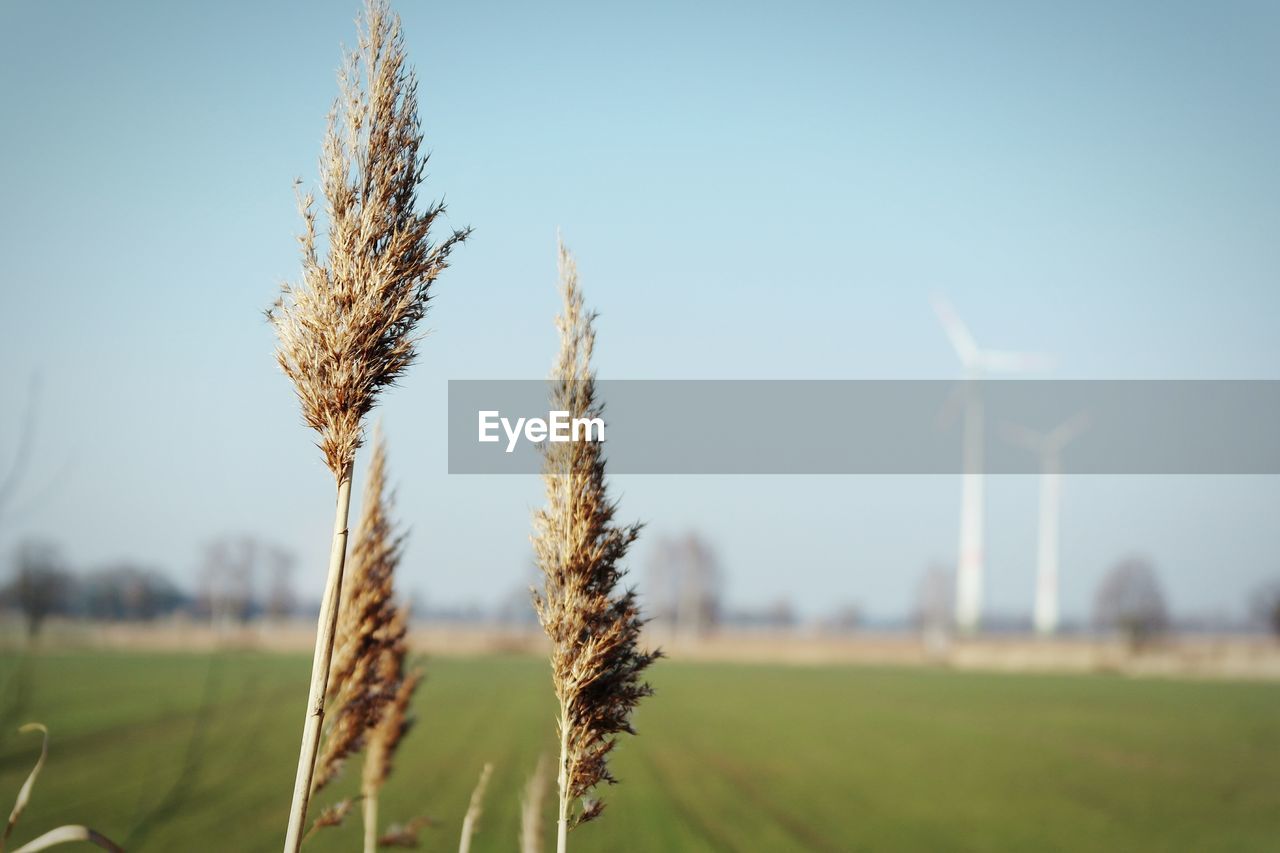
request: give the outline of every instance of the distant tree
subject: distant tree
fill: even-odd
[[[821,622],[821,628],[825,631],[832,633],[854,633],[861,627],[863,620],[863,615],[860,607],[855,603],[848,603],[839,606]]]
[[[763,623],[766,627],[787,630],[795,628],[799,623],[799,618],[791,601],[785,597],[779,597],[763,610]]]
[[[26,620],[28,637],[34,640],[47,616],[66,612],[70,609],[74,580],[64,568],[56,549],[47,543],[27,543],[19,548],[14,576],[4,593],[4,598],[20,609]]]
[[[297,599],[293,584],[293,573],[297,561],[293,553],[279,546],[267,546],[265,555],[269,565],[270,584],[264,609],[268,617],[278,620],[285,619],[293,615],[297,607]]]
[[[1134,557],[1121,561],[1106,574],[1098,588],[1095,600],[1095,622],[1100,628],[1120,632],[1134,649],[1146,646],[1160,636],[1168,627],[1169,621],[1165,598],[1154,568],[1148,560]]]
[[[513,585],[497,600],[494,612],[494,617],[497,623],[504,627],[525,628],[540,628],[535,608],[531,600],[531,593],[543,594],[544,587],[544,575],[532,556],[523,571],[522,579]]]
[[[193,610],[196,614],[210,619],[215,626],[224,627],[247,622],[263,615],[277,619],[287,618],[298,609],[299,603],[293,587],[293,573],[297,562],[294,554],[286,548],[250,535],[222,536],[206,544]]]
[[[223,537],[206,545],[197,610],[203,615],[207,615],[216,626],[224,627],[236,623],[245,624],[254,612],[253,586],[258,562],[262,549],[259,543],[250,536]]]
[[[150,621],[160,616],[169,614],[189,603],[187,598],[172,581],[159,572],[127,564],[123,564],[91,573],[82,582],[84,611],[90,618],[108,621]]]
[[[654,550],[649,572],[649,586],[646,596],[650,618],[657,623],[667,625],[674,633],[694,635],[704,633],[719,622],[722,616],[723,577],[714,551],[700,536],[691,532],[681,537],[661,539]]]
[[[1251,594],[1249,604],[1250,614],[1255,621],[1264,626],[1280,641],[1280,577],[1255,589]]]

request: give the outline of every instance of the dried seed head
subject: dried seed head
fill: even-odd
[[[533,599],[542,625],[552,644],[553,679],[561,710],[561,735],[567,745],[560,774],[562,798],[581,803],[574,824],[599,816],[603,802],[584,799],[597,784],[616,782],[606,764],[618,733],[634,733],[629,718],[638,701],[653,692],[640,675],[660,654],[639,649],[642,621],[634,592],[617,588],[625,573],[620,564],[641,530],[641,525],[620,526],[613,520],[618,506],[607,495],[604,458],[601,445],[593,441],[544,444],[544,481],[548,506],[535,515],[535,553],[544,577],[544,591]],[[571,417],[601,418],[603,407],[595,398],[595,377],[590,364],[594,343],[593,314],[585,312],[574,259],[561,243],[559,271],[564,310],[557,320],[561,345],[551,380],[551,409],[568,411]]]
[[[389,11],[385,0],[368,0],[357,51],[349,56],[339,76],[340,94],[330,115],[319,168],[328,229],[326,257],[322,259],[317,245],[317,215],[312,194],[298,194],[303,223],[301,283],[284,285],[280,298],[267,314],[279,337],[277,362],[293,383],[307,424],[320,434],[319,445],[334,476],[342,480],[362,440],[362,419],[374,406],[381,389],[396,382],[415,357],[414,329],[426,313],[430,286],[447,266],[450,251],[470,234],[469,229],[455,231],[438,244],[431,241],[430,229],[445,209],[441,201],[417,211],[417,191],[425,176],[427,157],[422,151],[415,73],[407,66],[399,18]]]
[[[391,824],[387,829],[377,840],[378,847],[392,847],[415,848],[419,846],[418,839],[422,829],[432,825],[433,821],[425,817],[417,817],[404,824]]]
[[[413,725],[414,720],[409,714],[409,707],[414,693],[423,679],[422,672],[415,670],[402,678],[393,699],[388,703],[377,726],[370,732],[363,772],[363,789],[367,792],[379,789],[392,770],[392,760],[400,741]],[[403,666],[402,656],[398,666]]]
[[[320,828],[337,826],[341,825],[350,812],[354,803],[351,798],[345,798],[330,805],[321,811],[308,831],[308,835]]]

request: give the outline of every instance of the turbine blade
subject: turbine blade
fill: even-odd
[[[941,295],[935,294],[931,297],[931,304],[953,347],[963,364],[967,367],[973,366],[979,352],[975,342],[968,328],[961,320],[951,305]]]
[[[1081,412],[1066,421],[1054,429],[1046,438],[1046,443],[1051,445],[1055,450],[1059,450],[1073,440],[1088,428],[1091,423],[1091,418],[1088,412]]]
[[[1001,422],[1000,427],[1000,434],[1007,441],[1038,454],[1041,453],[1046,443],[1045,437],[1030,428],[1011,422]]]
[[[975,361],[982,368],[986,370],[1015,373],[1047,370],[1053,366],[1054,362],[1052,357],[1044,354],[994,350],[983,350],[976,354]]]

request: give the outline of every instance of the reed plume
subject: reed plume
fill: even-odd
[[[390,825],[384,833],[377,838],[377,846],[386,847],[417,848],[419,836],[422,829],[433,824],[429,818],[419,816],[403,824],[394,823]]]
[[[534,593],[534,605],[550,643],[553,680],[559,704],[559,735],[557,851],[564,853],[570,828],[600,816],[604,801],[588,798],[596,785],[616,782],[606,763],[620,733],[635,734],[629,718],[636,704],[653,691],[640,675],[660,654],[639,649],[642,621],[634,591],[617,589],[625,573],[620,564],[642,525],[619,526],[614,520],[618,505],[607,496],[604,455],[598,441],[545,443],[543,469],[547,506],[535,515],[534,549],[545,581],[542,594]],[[563,306],[557,321],[561,345],[551,378],[551,411],[569,411],[569,418],[602,418],[603,406],[596,398],[592,360],[595,314],[585,312],[575,260],[561,242],[559,249],[559,275]]]
[[[304,842],[308,839],[317,831],[327,827],[338,826],[342,824],[354,806],[354,798],[347,797],[324,808],[317,816],[303,838]]]
[[[313,795],[338,776],[349,756],[366,749],[361,788],[365,851],[377,848],[377,816],[379,791],[391,768],[391,760],[410,723],[407,707],[422,677],[418,672],[406,673],[408,613],[394,599],[394,575],[403,553],[405,538],[392,521],[393,498],[386,485],[387,452],[380,426],[375,433],[361,510],[344,585],[326,701],[333,712],[326,727],[313,781]],[[321,817],[339,817],[328,824],[317,819],[316,827],[340,823],[350,802],[344,801]]]
[[[456,231],[434,244],[429,232],[445,209],[440,201],[418,210],[417,190],[425,178],[426,162],[418,113],[416,75],[408,68],[400,22],[383,0],[367,0],[357,50],[348,56],[339,75],[340,94],[329,117],[320,163],[320,183],[325,202],[327,256],[322,259],[318,243],[318,216],[312,194],[300,195],[302,278],[297,285],[286,284],[268,316],[278,335],[277,363],[294,384],[305,422],[319,434],[318,446],[337,482],[337,504],[330,564],[319,618],[309,696],[285,846],[286,853],[296,853],[301,843],[321,728],[344,565],[353,461],[362,440],[363,421],[383,390],[401,377],[416,355],[415,328],[426,312],[431,286],[447,266],[451,250],[468,236],[469,230]]]
[[[412,718],[408,716],[409,703],[422,678],[421,672],[414,671],[402,677],[399,687],[378,724],[371,732],[362,775],[362,785],[364,812],[365,853],[372,853],[380,843],[377,830],[379,793],[382,785],[392,769],[392,759],[400,741],[412,724]],[[416,832],[426,823],[416,818],[407,823],[402,833]]]

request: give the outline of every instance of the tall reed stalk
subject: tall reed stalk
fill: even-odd
[[[642,525],[620,526],[613,521],[618,506],[607,495],[604,456],[600,442],[545,443],[543,471],[547,506],[536,514],[534,542],[538,564],[544,576],[543,592],[534,594],[535,609],[551,644],[552,675],[559,706],[559,733],[557,852],[565,853],[569,829],[600,816],[603,800],[587,798],[597,784],[615,782],[606,761],[619,733],[635,734],[630,721],[632,709],[653,691],[640,675],[660,654],[639,649],[642,621],[634,591],[618,589],[625,572],[620,565]],[[585,312],[575,260],[561,242],[559,249],[559,274],[563,308],[557,319],[561,345],[551,378],[551,410],[568,412],[570,418],[600,418],[604,408],[596,398],[592,360],[595,314]]]
[[[420,672],[406,672],[408,613],[394,599],[394,576],[403,552],[404,538],[392,520],[392,497],[386,485],[386,445],[380,427],[375,434],[360,516],[345,578],[326,699],[332,712],[325,730],[312,784],[312,796],[337,777],[350,755],[365,749],[361,788],[365,849],[370,853],[377,848],[378,796],[400,741],[409,728],[408,705],[421,679]],[[337,825],[351,805],[343,802],[325,811],[326,819],[317,819],[317,826]]]
[[[301,844],[321,731],[345,560],[354,454],[362,442],[363,422],[383,389],[400,378],[416,356],[414,329],[426,313],[430,287],[447,265],[450,252],[470,231],[454,231],[440,243],[432,243],[429,230],[445,209],[439,201],[417,211],[417,191],[426,176],[417,104],[417,80],[406,61],[400,22],[383,0],[368,0],[356,50],[347,57],[339,76],[340,94],[330,115],[320,163],[320,182],[327,223],[327,255],[322,261],[317,244],[317,215],[312,194],[298,197],[303,222],[301,283],[284,286],[279,300],[268,313],[279,338],[277,362],[293,383],[306,423],[319,433],[319,446],[336,481],[337,501],[330,560],[318,622],[310,686],[284,851],[296,853]]]

